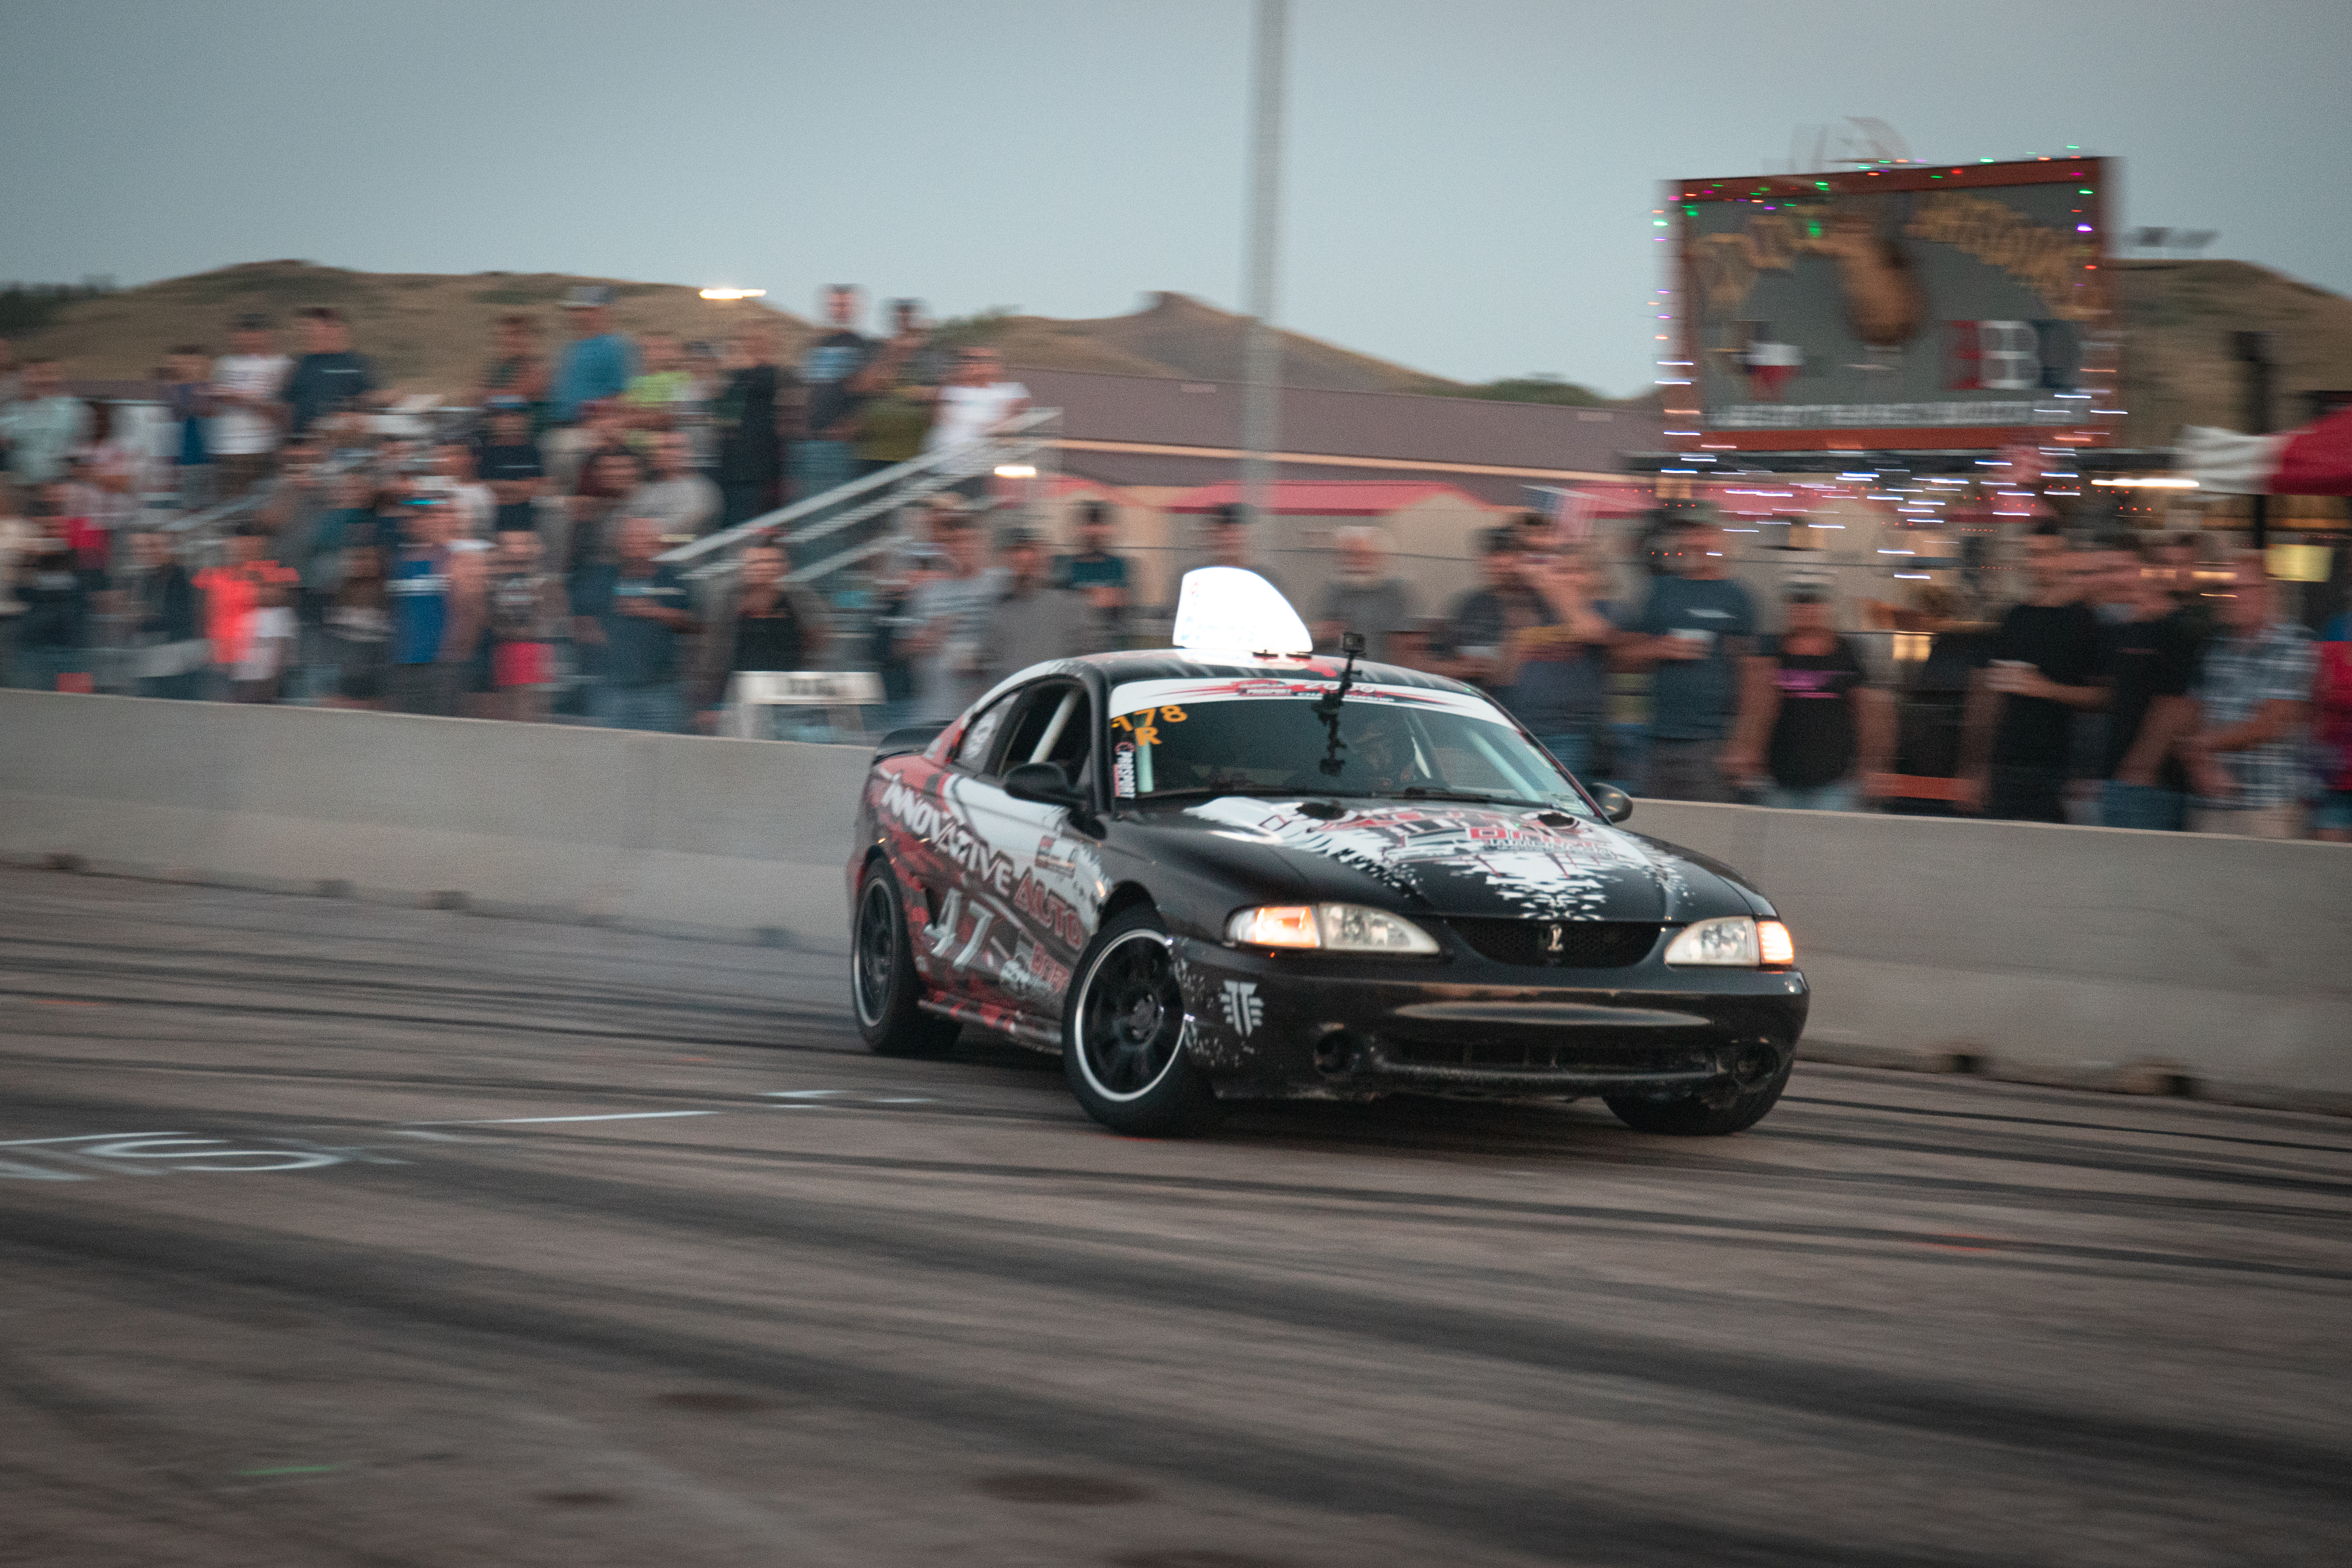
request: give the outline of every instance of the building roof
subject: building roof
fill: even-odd
[[[1269,510],[1278,515],[1310,516],[1378,516],[1433,498],[1453,498],[1484,510],[1488,504],[1454,486],[1429,481],[1409,480],[1292,480],[1276,482],[1269,487]],[[1180,513],[1205,512],[1243,500],[1241,483],[1229,480],[1202,486],[1170,501],[1164,510]]]
[[[1412,479],[1454,486],[1493,504],[1525,505],[1529,484],[1570,484],[1622,474],[1622,452],[1660,450],[1664,423],[1655,413],[1404,394],[1320,391],[1289,387],[1282,394],[1276,472],[1282,480]],[[1062,408],[1063,470],[1123,485],[1197,486],[1236,477],[1244,387],[1239,383],[1021,368],[1015,371],[1037,406]]]

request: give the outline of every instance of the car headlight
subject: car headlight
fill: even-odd
[[[1785,924],[1776,920],[1759,921],[1748,916],[1713,918],[1694,922],[1678,934],[1669,946],[1664,958],[1666,964],[1680,966],[1787,966],[1794,963],[1793,941]]]
[[[1440,951],[1434,939],[1410,921],[1381,910],[1349,904],[1329,903],[1313,906],[1265,906],[1239,910],[1229,921],[1225,934],[1233,942],[1250,945],[1395,954],[1432,954]]]

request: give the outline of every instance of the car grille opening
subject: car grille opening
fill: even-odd
[[[1507,1040],[1447,1041],[1406,1038],[1386,1041],[1385,1055],[1398,1065],[1499,1070],[1544,1070],[1603,1075],[1612,1073],[1705,1071],[1713,1064],[1704,1047],[1645,1043],[1631,1045],[1576,1040]]]
[[[1446,922],[1465,942],[1486,958],[1500,963],[1528,967],[1619,968],[1640,963],[1654,949],[1662,927],[1657,922],[1557,921],[1456,918]]]

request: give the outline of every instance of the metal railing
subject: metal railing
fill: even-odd
[[[667,564],[695,563],[687,574],[699,578],[731,570],[741,547],[753,542],[774,542],[791,549],[837,534],[930,494],[1006,466],[1049,454],[1057,447],[1060,409],[1032,409],[992,436],[971,445],[925,454],[773,510],[666,552],[656,559]],[[887,532],[793,569],[788,580],[811,584],[893,545],[898,536]],[[809,518],[818,520],[788,532],[781,531]]]

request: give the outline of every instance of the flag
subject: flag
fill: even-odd
[[[2200,489],[2232,494],[2352,495],[2352,409],[2346,409],[2290,432],[2257,437],[2213,427],[2184,426],[2177,450],[2178,471],[2198,481]]]

